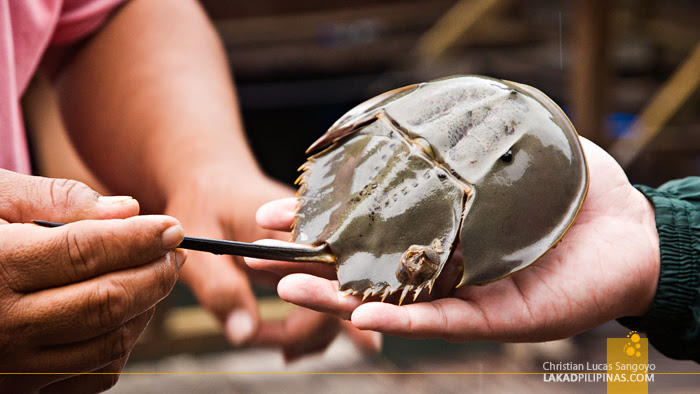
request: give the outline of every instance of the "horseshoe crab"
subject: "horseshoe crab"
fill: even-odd
[[[292,230],[294,242],[314,246],[326,244],[335,256],[340,289],[352,294],[377,295],[383,298],[401,290],[400,304],[411,290],[415,299],[424,288],[431,289],[457,244],[461,245],[463,273],[457,287],[495,281],[530,265],[558,243],[577,216],[587,191],[588,179],[586,163],[575,129],[559,107],[540,91],[527,85],[480,76],[457,76],[408,86],[387,92],[358,105],[337,121],[306,153],[322,150],[312,155],[300,169],[297,211]]]

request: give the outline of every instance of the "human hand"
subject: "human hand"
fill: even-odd
[[[270,199],[293,195],[291,190],[265,178],[247,144],[224,47],[198,1],[130,1],[116,12],[102,31],[86,41],[53,49],[44,58],[44,65],[60,64],[55,80],[63,119],[81,157],[105,186],[138,197],[144,210],[154,213],[165,212],[181,219],[188,234],[192,235],[248,241],[264,237],[278,237],[274,232],[261,230],[254,222],[255,209]],[[224,327],[230,341],[237,344],[250,342],[259,328],[259,317],[247,274],[276,285],[277,276],[251,271],[240,260],[192,252],[190,262],[181,272],[184,283],[190,287],[204,308],[211,312]],[[139,59],[139,67],[132,67],[131,59]],[[116,57],[114,47],[121,48]],[[102,89],[91,89],[98,83]]]
[[[380,334],[372,331],[365,331],[355,328],[349,321],[340,319],[332,314],[323,313],[300,307],[296,307],[283,321],[269,321],[261,324],[258,332],[251,342],[251,345],[257,346],[277,348],[281,349],[284,360],[290,362],[317,352],[324,351],[340,332],[344,331],[357,350],[366,354],[375,354],[381,349],[382,338]]]
[[[179,268],[185,260],[185,252],[173,250],[182,240],[184,232],[175,219],[163,216],[131,217],[139,213],[138,202],[128,197],[103,197],[79,182],[27,176],[0,170],[0,324],[0,372],[33,373],[66,373],[42,375],[0,375],[0,391],[14,392],[55,391],[92,392],[105,390],[115,384],[133,346],[153,314],[155,304],[169,293],[175,283]],[[32,218],[66,222],[82,221],[53,229],[27,224]],[[80,375],[88,372],[108,373],[102,374]],[[82,219],[116,219],[112,220],[86,220]]]
[[[273,262],[247,258],[250,267],[270,270],[278,273],[305,272],[288,275],[279,282],[278,291],[281,298],[298,305],[350,319],[356,328],[374,330],[393,335],[415,338],[438,337],[453,341],[546,341],[572,336],[615,318],[642,315],[651,307],[659,271],[659,243],[653,208],[643,195],[631,186],[619,165],[601,148],[582,138],[590,172],[590,184],[588,194],[577,219],[561,242],[530,267],[501,280],[486,285],[464,287],[456,290],[452,297],[400,306],[376,302],[362,303],[360,299],[339,294],[337,282],[330,280],[328,268],[319,265]],[[294,201],[282,200],[263,206],[257,214],[260,226],[281,229],[289,225],[293,217]]]
[[[287,237],[284,233],[261,229],[255,225],[254,215],[256,208],[272,198],[292,195],[292,191],[278,183],[265,179],[262,175],[257,178],[252,176],[235,184],[229,179],[204,179],[171,198],[167,205],[166,213],[180,219],[189,235],[221,239],[229,239],[246,242],[262,237],[272,238]],[[247,268],[239,257],[219,256],[202,252],[190,251],[189,258],[191,263],[182,269],[181,276],[183,282],[188,285],[202,306],[216,317],[223,327],[228,340],[234,344],[239,345],[249,342],[257,331],[259,324],[259,315],[256,300],[247,274],[257,275],[256,279],[269,284],[276,284],[278,277],[269,273],[261,275]]]
[[[341,329],[345,330],[358,348],[369,353],[379,351],[381,339],[376,333],[361,332],[352,326],[338,321],[335,317],[301,308],[296,309],[283,321],[260,322],[256,299],[251,289],[251,280],[270,286],[276,286],[281,276],[267,272],[249,269],[243,262],[242,258],[215,255],[191,251],[188,258],[191,262],[182,269],[182,280],[190,287],[202,306],[214,315],[223,327],[228,340],[236,345],[248,344],[254,346],[276,347],[281,349],[286,360],[290,361],[310,353],[323,350],[336,336]],[[235,186],[225,180],[216,183],[204,181],[174,199],[168,205],[167,213],[180,219],[190,235],[250,242],[259,238],[290,239],[287,232],[262,229],[255,224],[255,212],[260,205],[275,198],[291,196],[295,192],[288,187],[266,178],[261,174],[255,174]]]

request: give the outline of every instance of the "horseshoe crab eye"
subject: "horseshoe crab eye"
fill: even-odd
[[[423,151],[434,160],[436,159],[434,152],[430,144],[426,139],[419,137],[413,139],[413,142],[420,146]]]
[[[500,159],[504,162],[509,163],[512,161],[513,157],[512,149],[509,149]]]

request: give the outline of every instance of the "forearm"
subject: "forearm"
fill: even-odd
[[[248,148],[237,109],[238,105],[223,49],[217,35],[201,9],[194,1],[135,0],[126,4],[102,30],[81,48],[71,61],[64,66],[57,80],[66,124],[82,157],[108,187],[118,193],[131,195],[139,199],[145,211],[161,211],[172,193],[182,184],[190,188],[201,182],[243,174],[257,175],[260,170]]]

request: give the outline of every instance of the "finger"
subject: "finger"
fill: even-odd
[[[190,263],[185,266],[181,272],[181,280],[189,286],[204,309],[212,313],[222,326],[227,339],[233,344],[238,346],[248,342],[253,336],[258,328],[259,318],[257,302],[245,271],[246,266],[241,261],[238,265],[231,257],[199,252],[191,252],[188,258]],[[178,211],[177,215],[182,221],[188,233],[199,236],[217,239],[226,239],[223,228],[210,218],[200,216],[199,209],[191,209],[184,212]]]
[[[256,221],[258,225],[264,228],[281,231],[290,231],[296,209],[297,202],[296,198],[286,198],[269,202],[263,205],[257,210],[256,217]]]
[[[263,270],[256,270],[251,268],[244,264],[239,264],[238,266],[243,268],[245,271],[249,281],[254,284],[268,289],[275,289],[278,283],[282,276],[275,273]]]
[[[121,371],[127,360],[135,339],[122,338],[113,332],[108,334],[101,338],[75,345],[42,350],[40,356],[34,355],[21,372],[45,372],[50,374],[17,375],[9,385],[16,392],[33,392],[36,387],[43,387],[40,392],[97,392],[105,390],[113,386],[118,376],[93,375],[87,379],[85,374],[77,376],[73,373],[85,372],[102,373],[114,375]],[[133,319],[124,326],[130,326],[127,330],[133,332],[138,336],[145,328],[153,314],[155,308],[151,309]],[[104,353],[114,352],[115,346],[109,346],[119,340],[127,342],[128,351],[124,352],[120,351],[113,353],[113,360],[108,362],[100,361],[108,359]],[[119,357],[115,356],[124,353]]]
[[[336,279],[336,270],[334,265],[322,263],[287,262],[247,257],[243,259],[251,269],[269,271],[281,276],[285,276],[294,273],[304,273],[329,279]],[[270,239],[266,239],[253,242],[257,244],[290,247],[303,247],[302,245]]]
[[[331,281],[313,276],[304,274],[293,274],[283,278],[279,283],[277,288],[279,296],[284,300],[309,309],[332,314],[344,319],[349,319],[354,309],[361,304],[361,300],[357,297],[344,295],[338,291],[338,285],[337,281]]]
[[[153,306],[170,292],[177,279],[178,265],[184,260],[184,252],[177,250],[149,264],[134,268],[117,271],[82,282],[32,293],[26,295],[13,305],[11,312],[14,318],[11,322],[16,338],[25,338],[29,343],[50,344],[70,343],[90,339],[115,329]]]
[[[257,329],[259,318],[256,300],[246,276],[242,269],[232,262],[231,258],[196,252],[191,252],[189,256],[190,263],[184,267],[181,273],[183,281],[190,287],[202,306],[216,317],[224,328],[227,339],[235,345],[241,345],[249,341],[255,333]]]
[[[330,343],[334,340],[340,330],[340,326],[338,318],[328,314],[316,312],[305,308],[298,308],[287,320],[285,330],[288,337],[287,342],[283,348],[283,354],[285,361],[292,361],[298,359],[303,356],[320,352],[326,349]]]
[[[354,345],[361,351],[366,354],[375,354],[381,351],[382,341],[382,334],[378,332],[367,330],[360,330],[353,325],[351,321],[343,320],[341,323],[342,327]]]
[[[323,351],[336,337],[340,328],[339,321],[337,317],[303,308],[297,308],[283,321],[262,323],[258,333],[251,343],[256,346],[281,347],[285,361],[292,361],[303,356]]]
[[[69,222],[86,219],[99,219],[122,218],[138,215],[139,209],[138,202],[129,196],[117,196],[105,197],[91,189],[83,183],[71,180],[46,178],[20,174],[5,170],[0,170],[0,217],[10,222],[19,223],[26,223],[36,219],[64,222]]]
[[[69,284],[96,277],[109,272],[138,266],[162,257],[170,250],[174,249],[183,239],[184,231],[175,219],[165,216],[140,216],[121,220],[81,221],[57,228],[44,228],[27,224],[13,224],[0,227],[0,236],[6,246],[0,250],[0,259],[3,263],[0,272],[0,280],[4,279],[15,291],[27,292]]]
[[[102,392],[110,389],[117,383],[121,372],[128,359],[128,354],[122,358],[113,362],[106,366],[97,370],[93,371],[89,374],[80,375],[61,380],[45,387],[41,389],[40,393],[93,393]]]
[[[42,347],[38,356],[33,357],[31,361],[26,365],[26,370],[33,372],[76,373],[87,373],[106,366],[129,355],[138,338],[143,332],[154,314],[155,308],[153,307],[130,320],[117,328],[96,337],[83,341],[59,345]]]
[[[453,298],[447,298],[429,302],[424,302],[401,306],[391,304],[374,302],[361,305],[352,313],[352,324],[359,329],[377,331],[385,334],[411,338],[441,338],[454,342],[475,341],[493,339],[493,334],[485,317],[479,310],[466,301]]]
[[[51,374],[15,374],[4,369],[2,376],[2,383],[0,386],[0,392],[7,393],[33,393],[38,392],[38,389],[51,383],[71,376],[73,375]]]

